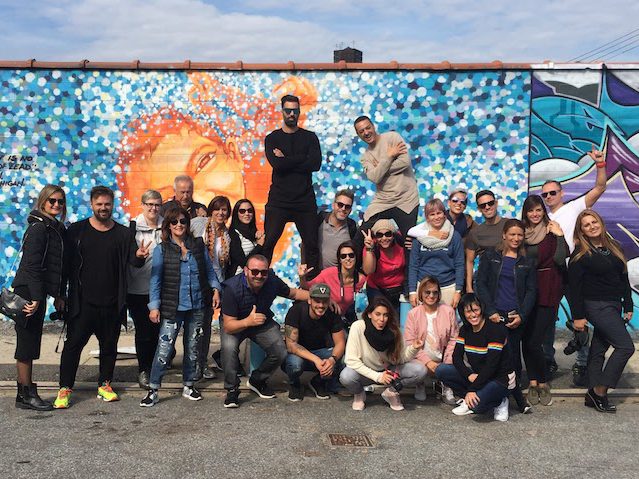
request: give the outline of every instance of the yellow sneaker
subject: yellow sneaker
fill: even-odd
[[[53,405],[53,409],[64,409],[69,408],[70,399],[72,391],[72,389],[65,387],[61,387],[59,391]]]
[[[107,402],[119,401],[119,396],[111,389],[110,382],[106,382],[98,388],[97,398]]]

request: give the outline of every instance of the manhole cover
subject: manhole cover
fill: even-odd
[[[374,447],[374,446],[370,438],[365,434],[328,434],[331,446],[341,446],[364,447]]]

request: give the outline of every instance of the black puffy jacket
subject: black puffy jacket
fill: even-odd
[[[23,249],[21,261],[12,285],[14,287],[26,287],[29,292],[29,300],[45,301],[47,295],[55,298],[63,296],[64,292],[62,281],[65,228],[63,224],[39,211],[35,210],[28,215],[28,226],[23,239]]]

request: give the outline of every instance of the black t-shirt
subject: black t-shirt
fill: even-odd
[[[285,319],[285,325],[294,327],[298,329],[299,333],[298,343],[302,346],[309,350],[314,350],[331,347],[333,345],[331,334],[343,330],[343,324],[341,318],[329,309],[322,317],[315,320],[310,317],[309,308],[309,303],[300,301],[295,303],[289,310]]]
[[[88,222],[85,234],[80,245],[80,251],[82,262],[80,276],[82,300],[87,303],[98,306],[105,306],[117,304],[118,299],[118,267],[120,260],[118,249],[120,243],[114,227],[107,231],[103,232],[97,230]]]

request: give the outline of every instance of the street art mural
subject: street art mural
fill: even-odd
[[[165,199],[172,196],[172,179],[183,172],[195,179],[195,200],[206,204],[219,193],[234,201],[245,196],[252,199],[261,216],[270,186],[270,169],[263,152],[264,135],[281,125],[279,98],[288,93],[300,96],[302,109],[300,125],[317,133],[323,150],[323,167],[313,178],[319,207],[329,206],[337,189],[348,186],[356,191],[355,217],[362,215],[374,193],[358,162],[363,149],[351,123],[361,113],[371,117],[380,131],[396,130],[406,139],[416,173],[422,204],[434,196],[444,199],[451,186],[463,185],[472,193],[488,187],[498,191],[502,216],[517,216],[524,198],[550,175],[567,180],[565,187],[573,197],[582,194],[594,183],[592,167],[584,153],[592,147],[608,146],[609,189],[597,205],[632,259],[639,258],[637,195],[639,191],[639,114],[639,73],[582,71],[372,71],[234,72],[34,70],[0,70],[0,271],[6,275],[19,248],[26,214],[44,183],[59,183],[67,189],[71,222],[89,215],[88,191],[97,184],[108,185],[117,191],[115,218],[123,223],[138,213],[141,193],[151,187],[160,191]],[[293,227],[286,231],[275,254],[275,271],[295,285],[300,241]],[[282,321],[285,302],[276,306]],[[469,212],[479,218],[470,201]]]

